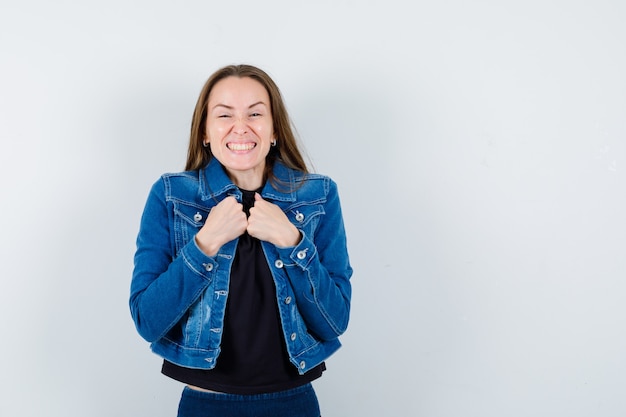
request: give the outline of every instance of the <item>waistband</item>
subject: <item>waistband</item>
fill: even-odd
[[[203,391],[191,388],[189,386],[185,386],[183,393],[183,395],[199,399],[207,399],[219,401],[232,401],[236,402],[255,401],[264,401],[278,399],[284,399],[305,394],[314,393],[314,390],[311,383],[306,383],[306,384],[290,389],[282,391],[268,393],[244,395],[240,394],[235,394]]]
[[[232,417],[320,417],[320,410],[318,401],[312,385],[309,383],[289,390],[260,394],[253,394],[249,395],[208,392],[195,390],[186,386],[183,392],[179,406],[178,417],[204,417],[209,416]]]

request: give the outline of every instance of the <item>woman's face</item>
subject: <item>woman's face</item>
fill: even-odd
[[[269,96],[262,84],[250,77],[240,78],[231,76],[221,80],[212,88],[208,101],[205,142],[209,142],[212,155],[225,167],[235,184],[245,189],[255,189],[262,185],[266,157],[269,152],[274,137],[273,124]]]

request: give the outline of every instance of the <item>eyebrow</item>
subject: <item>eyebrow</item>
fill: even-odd
[[[231,106],[229,106],[225,104],[219,103],[214,106],[213,106],[212,110],[213,110],[219,107],[223,107],[227,109],[231,110],[234,108]],[[248,110],[249,109],[261,104],[267,107],[267,105],[266,103],[262,101],[259,101],[255,103],[248,106]]]

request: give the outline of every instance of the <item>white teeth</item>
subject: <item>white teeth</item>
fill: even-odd
[[[228,148],[235,151],[245,151],[253,149],[256,145],[253,143],[228,143]]]

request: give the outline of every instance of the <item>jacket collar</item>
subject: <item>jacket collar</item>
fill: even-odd
[[[202,200],[207,200],[221,197],[225,193],[231,194],[234,192],[239,193],[238,187],[232,181],[219,161],[213,157],[205,167],[199,171],[200,192]],[[275,161],[273,171],[278,181],[276,187],[268,180],[264,186],[261,194],[264,199],[274,200],[286,202],[292,202],[296,201],[296,171],[287,167],[279,161]]]

